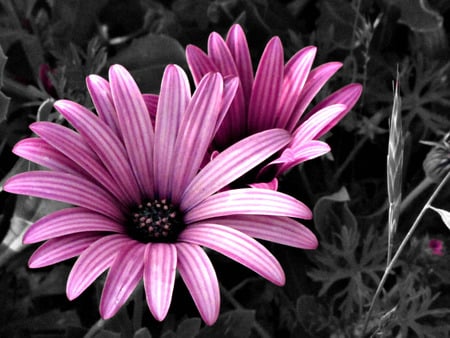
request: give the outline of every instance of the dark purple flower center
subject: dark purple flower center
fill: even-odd
[[[143,243],[156,242],[175,242],[179,234],[185,228],[180,211],[173,205],[164,199],[160,200],[147,201],[131,209],[128,227],[129,236]]]

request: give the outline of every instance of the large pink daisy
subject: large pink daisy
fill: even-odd
[[[338,123],[354,105],[361,94],[362,86],[356,83],[350,84],[333,93],[310,109],[306,109],[323,86],[342,65],[338,62],[329,62],[311,70],[317,47],[310,46],[298,51],[285,65],[282,43],[278,37],[273,37],[266,46],[254,77],[249,50],[244,32],[239,25],[233,25],[229,31],[225,41],[219,34],[214,32],[209,37],[207,54],[197,47],[190,44],[186,50],[187,60],[196,85],[207,72],[219,72],[226,76],[237,76],[240,81],[235,98],[213,141],[213,150],[220,151],[237,141],[252,134],[272,128],[283,128],[292,135],[292,141],[281,149],[271,163],[257,170],[255,180],[269,181],[297,164],[324,154],[330,150],[329,146],[318,139]],[[277,186],[274,180],[272,186]]]
[[[33,224],[24,237],[24,243],[46,242],[35,251],[28,264],[33,268],[47,266],[79,255],[68,277],[67,295],[70,300],[76,298],[105,271],[109,269],[100,302],[100,314],[105,319],[113,316],[126,301],[139,282],[143,278],[148,307],[156,319],[163,320],[169,310],[177,270],[187,286],[202,317],[207,324],[213,324],[218,316],[220,304],[219,286],[215,271],[203,247],[212,249],[244,265],[277,285],[283,285],[285,281],[283,270],[274,256],[252,237],[310,250],[318,245],[316,238],[306,227],[290,218],[311,219],[311,211],[298,200],[278,192],[259,188],[222,189],[289,143],[292,137],[285,130],[274,129],[255,134],[227,148],[200,170],[202,162],[216,130],[234,96],[237,86],[237,79],[224,80],[219,73],[208,74],[200,81],[192,98],[186,74],[178,66],[170,65],[165,70],[158,102],[152,99],[146,101],[129,73],[120,65],[110,67],[109,82],[95,75],[88,77],[87,82],[98,116],[77,103],[61,100],[55,103],[56,108],[77,131],[47,121],[34,123],[30,128],[40,137],[21,140],[14,149],[14,153],[50,169],[19,174],[6,181],[5,191],[66,202],[74,206],[50,214]],[[157,117],[153,127],[150,115]]]

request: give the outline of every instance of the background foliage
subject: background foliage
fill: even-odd
[[[334,60],[345,65],[319,94],[318,100],[350,81],[364,84],[363,96],[348,117],[326,136],[333,151],[328,155],[295,168],[282,179],[280,189],[297,197],[315,209],[315,220],[309,224],[320,240],[320,249],[309,252],[268,244],[285,269],[288,283],[282,288],[275,287],[234,263],[218,255],[212,257],[222,284],[222,315],[214,327],[204,327],[184,286],[178,283],[168,318],[162,323],[154,321],[142,301],[142,290],[138,290],[128,305],[108,323],[98,322],[98,305],[99,288],[91,287],[75,301],[69,302],[65,295],[65,282],[72,262],[32,271],[25,266],[34,246],[24,247],[21,242],[22,233],[33,221],[62,205],[34,198],[14,196],[0,190],[0,325],[0,337],[81,337],[93,327],[94,337],[162,337],[166,338],[217,337],[448,337],[450,333],[450,305],[449,234],[438,214],[427,213],[390,275],[369,319],[368,331],[363,335],[364,317],[386,265],[388,204],[386,173],[389,122],[393,100],[393,83],[398,68],[404,148],[401,215],[394,239],[395,249],[427,199],[438,176],[426,177],[421,165],[432,147],[419,141],[439,142],[450,129],[450,60],[449,56],[450,4],[447,0],[291,0],[183,0],[163,1],[141,0],[76,0],[62,1],[40,0],[0,0],[0,187],[7,177],[30,168],[30,164],[13,156],[10,150],[17,141],[29,135],[28,125],[35,120],[63,121],[51,107],[55,99],[67,98],[91,107],[83,78],[90,73],[105,75],[109,64],[120,63],[130,69],[144,92],[157,93],[164,67],[170,62],[186,67],[184,49],[187,44],[195,44],[205,49],[208,35],[214,30],[224,35],[233,23],[240,23],[246,31],[255,67],[267,40],[275,34],[282,39],[287,59],[305,45],[318,45],[316,64]],[[449,147],[441,147],[436,155],[427,157],[426,167],[436,158],[448,169]],[[449,187],[442,190],[435,202],[436,207],[449,210]],[[430,243],[442,243],[441,251],[432,249]]]

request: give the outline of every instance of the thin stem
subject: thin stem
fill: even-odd
[[[364,137],[359,140],[359,141],[346,158],[345,160],[336,172],[335,177],[335,181],[339,181],[338,180],[344,171],[347,167],[353,160],[354,158],[360,150],[364,145],[368,139],[368,138],[369,137],[365,136]]]
[[[416,198],[434,182],[428,177],[426,177],[403,199],[403,200],[400,207],[400,213],[403,213]]]
[[[450,177],[450,171],[440,183],[421,210],[419,214],[398,248],[394,256],[385,270],[381,280],[373,297],[368,311],[365,319],[362,336],[365,334],[370,317],[373,310],[374,305],[385,283],[388,276],[403,250],[417,227],[424,215],[427,210],[437,195]]]
[[[93,337],[101,330],[102,330],[106,322],[107,321],[101,318],[91,327],[84,337],[85,338],[89,338]]]
[[[245,309],[234,297],[221,283],[220,286],[221,293],[227,301],[237,309]],[[255,320],[254,325],[253,327],[258,334],[261,338],[269,338],[271,337],[263,327]]]

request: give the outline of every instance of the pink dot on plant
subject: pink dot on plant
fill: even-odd
[[[429,247],[431,250],[433,255],[443,256],[444,255],[443,250],[443,241],[438,239],[430,239],[429,243]]]

